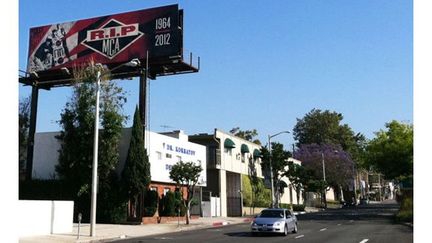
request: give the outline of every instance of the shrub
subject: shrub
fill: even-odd
[[[280,203],[280,206],[281,208],[292,209],[292,205],[290,204],[284,203]]]
[[[168,191],[164,197],[163,203],[163,207],[161,216],[174,216],[176,215],[175,208],[175,196],[173,192],[169,191]]]
[[[179,191],[175,191],[175,206],[176,216],[178,212],[178,209],[180,209],[180,216],[185,216],[186,212],[186,208],[183,203],[182,200],[181,193]]]
[[[144,207],[152,207],[157,208],[158,202],[158,195],[157,191],[147,190],[145,194],[144,201]]]
[[[303,204],[299,204],[301,205],[292,205],[293,209],[293,211],[304,211],[305,209],[305,205]]]
[[[149,190],[147,190],[144,197],[144,209],[143,211],[144,217],[150,217],[154,216],[155,213],[158,208],[158,195],[157,191]]]
[[[409,196],[403,197],[400,209],[396,216],[396,221],[401,222],[413,222],[413,198],[408,195]]]
[[[144,207],[144,217],[153,217],[157,209],[157,207]]]

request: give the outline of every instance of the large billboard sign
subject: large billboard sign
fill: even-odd
[[[182,15],[179,11],[178,4],[160,7],[99,17],[57,24],[31,28],[30,33],[29,50],[27,70],[29,73],[36,72],[46,73],[66,67],[70,68],[84,64],[91,60],[97,63],[110,65],[124,63],[136,58],[145,60],[148,51],[150,60],[168,60],[171,56],[182,56]]]

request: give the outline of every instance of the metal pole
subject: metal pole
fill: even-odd
[[[90,227],[90,236],[96,236],[95,226],[96,222],[96,216],[97,194],[97,180],[98,174],[97,176],[98,158],[98,133],[99,127],[98,129],[99,123],[99,107],[100,85],[101,73],[99,70],[97,73],[96,100],[95,114],[94,133],[94,148],[93,153],[92,176],[92,181],[91,204]]]
[[[322,164],[323,176],[323,180],[326,181],[325,169],[325,165],[324,156],[323,152],[321,153],[322,157]]]
[[[37,114],[38,94],[39,88],[35,85],[32,86],[31,103],[30,119],[29,128],[28,141],[27,145],[26,172],[26,180],[31,180],[32,178],[33,161],[34,147],[34,141],[36,126]]]
[[[324,183],[326,182],[325,167],[324,153],[322,152],[321,151],[322,159],[323,175],[323,179]],[[326,195],[326,188],[324,188],[323,193],[324,208],[327,208]]]
[[[271,145],[271,137],[269,134],[268,138],[269,154],[269,161],[270,173],[271,187],[272,203],[271,207],[274,208],[274,188],[273,181],[273,177],[272,160],[271,162],[272,157],[271,150],[272,150]]]
[[[354,189],[354,204],[357,205],[357,182],[356,184],[357,179],[355,174],[354,174],[353,179],[354,185],[353,183]],[[353,163],[353,173],[355,173],[356,173],[356,171]]]

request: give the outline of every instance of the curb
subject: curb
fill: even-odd
[[[253,220],[253,218],[247,218],[243,220],[243,222],[247,222],[246,223],[254,221]]]
[[[221,221],[223,222],[215,222],[211,225],[214,227],[218,227],[228,225],[229,223],[225,221]]]

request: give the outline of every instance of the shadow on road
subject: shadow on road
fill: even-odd
[[[395,215],[398,211],[400,205],[396,204],[379,204],[361,205],[357,206],[338,209],[327,209],[323,211],[312,213],[299,215],[296,217],[300,220],[356,220],[393,220]]]
[[[246,232],[242,231],[244,232],[233,232],[225,233],[223,234],[228,236],[235,237],[264,237],[262,236],[269,237],[278,237],[283,236],[282,234],[266,233],[264,233],[262,232],[256,235],[252,235],[252,233],[250,232]]]

